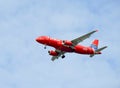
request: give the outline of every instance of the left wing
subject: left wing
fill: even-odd
[[[73,44],[73,46],[77,45],[79,43],[88,38],[94,33],[98,31],[99,30],[95,30],[93,31],[88,33],[82,36],[75,39],[71,41]]]
[[[53,56],[51,59],[53,62],[56,58],[57,60],[60,56],[65,54],[65,52],[61,51],[56,49],[55,51],[59,53],[58,56]]]

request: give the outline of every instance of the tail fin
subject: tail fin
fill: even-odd
[[[99,40],[97,39],[95,39],[92,43],[90,47],[94,49],[95,53],[94,51],[94,54],[90,54],[90,57],[94,57],[92,56],[100,54],[102,53],[100,51],[104,50],[104,49],[108,47],[106,46],[102,47],[98,49]]]
[[[92,43],[90,47],[94,49],[95,50],[99,49],[98,48],[99,40],[97,39],[95,39]]]

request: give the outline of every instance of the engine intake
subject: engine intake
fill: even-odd
[[[54,56],[58,56],[58,53],[56,51],[52,50],[47,52],[50,54],[48,55]]]

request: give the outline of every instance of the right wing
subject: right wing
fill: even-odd
[[[65,52],[61,51],[56,49],[55,51],[59,53],[58,56],[53,56],[51,59],[53,62],[56,58],[57,60],[60,56],[65,54]]]
[[[93,33],[97,32],[99,30],[95,30],[93,31],[88,33],[82,36],[75,39],[70,42],[72,42],[74,46],[86,39],[90,37]]]

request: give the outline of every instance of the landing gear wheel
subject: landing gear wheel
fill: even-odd
[[[65,58],[65,55],[62,55],[62,59]]]
[[[44,46],[44,49],[46,49],[46,46]]]

